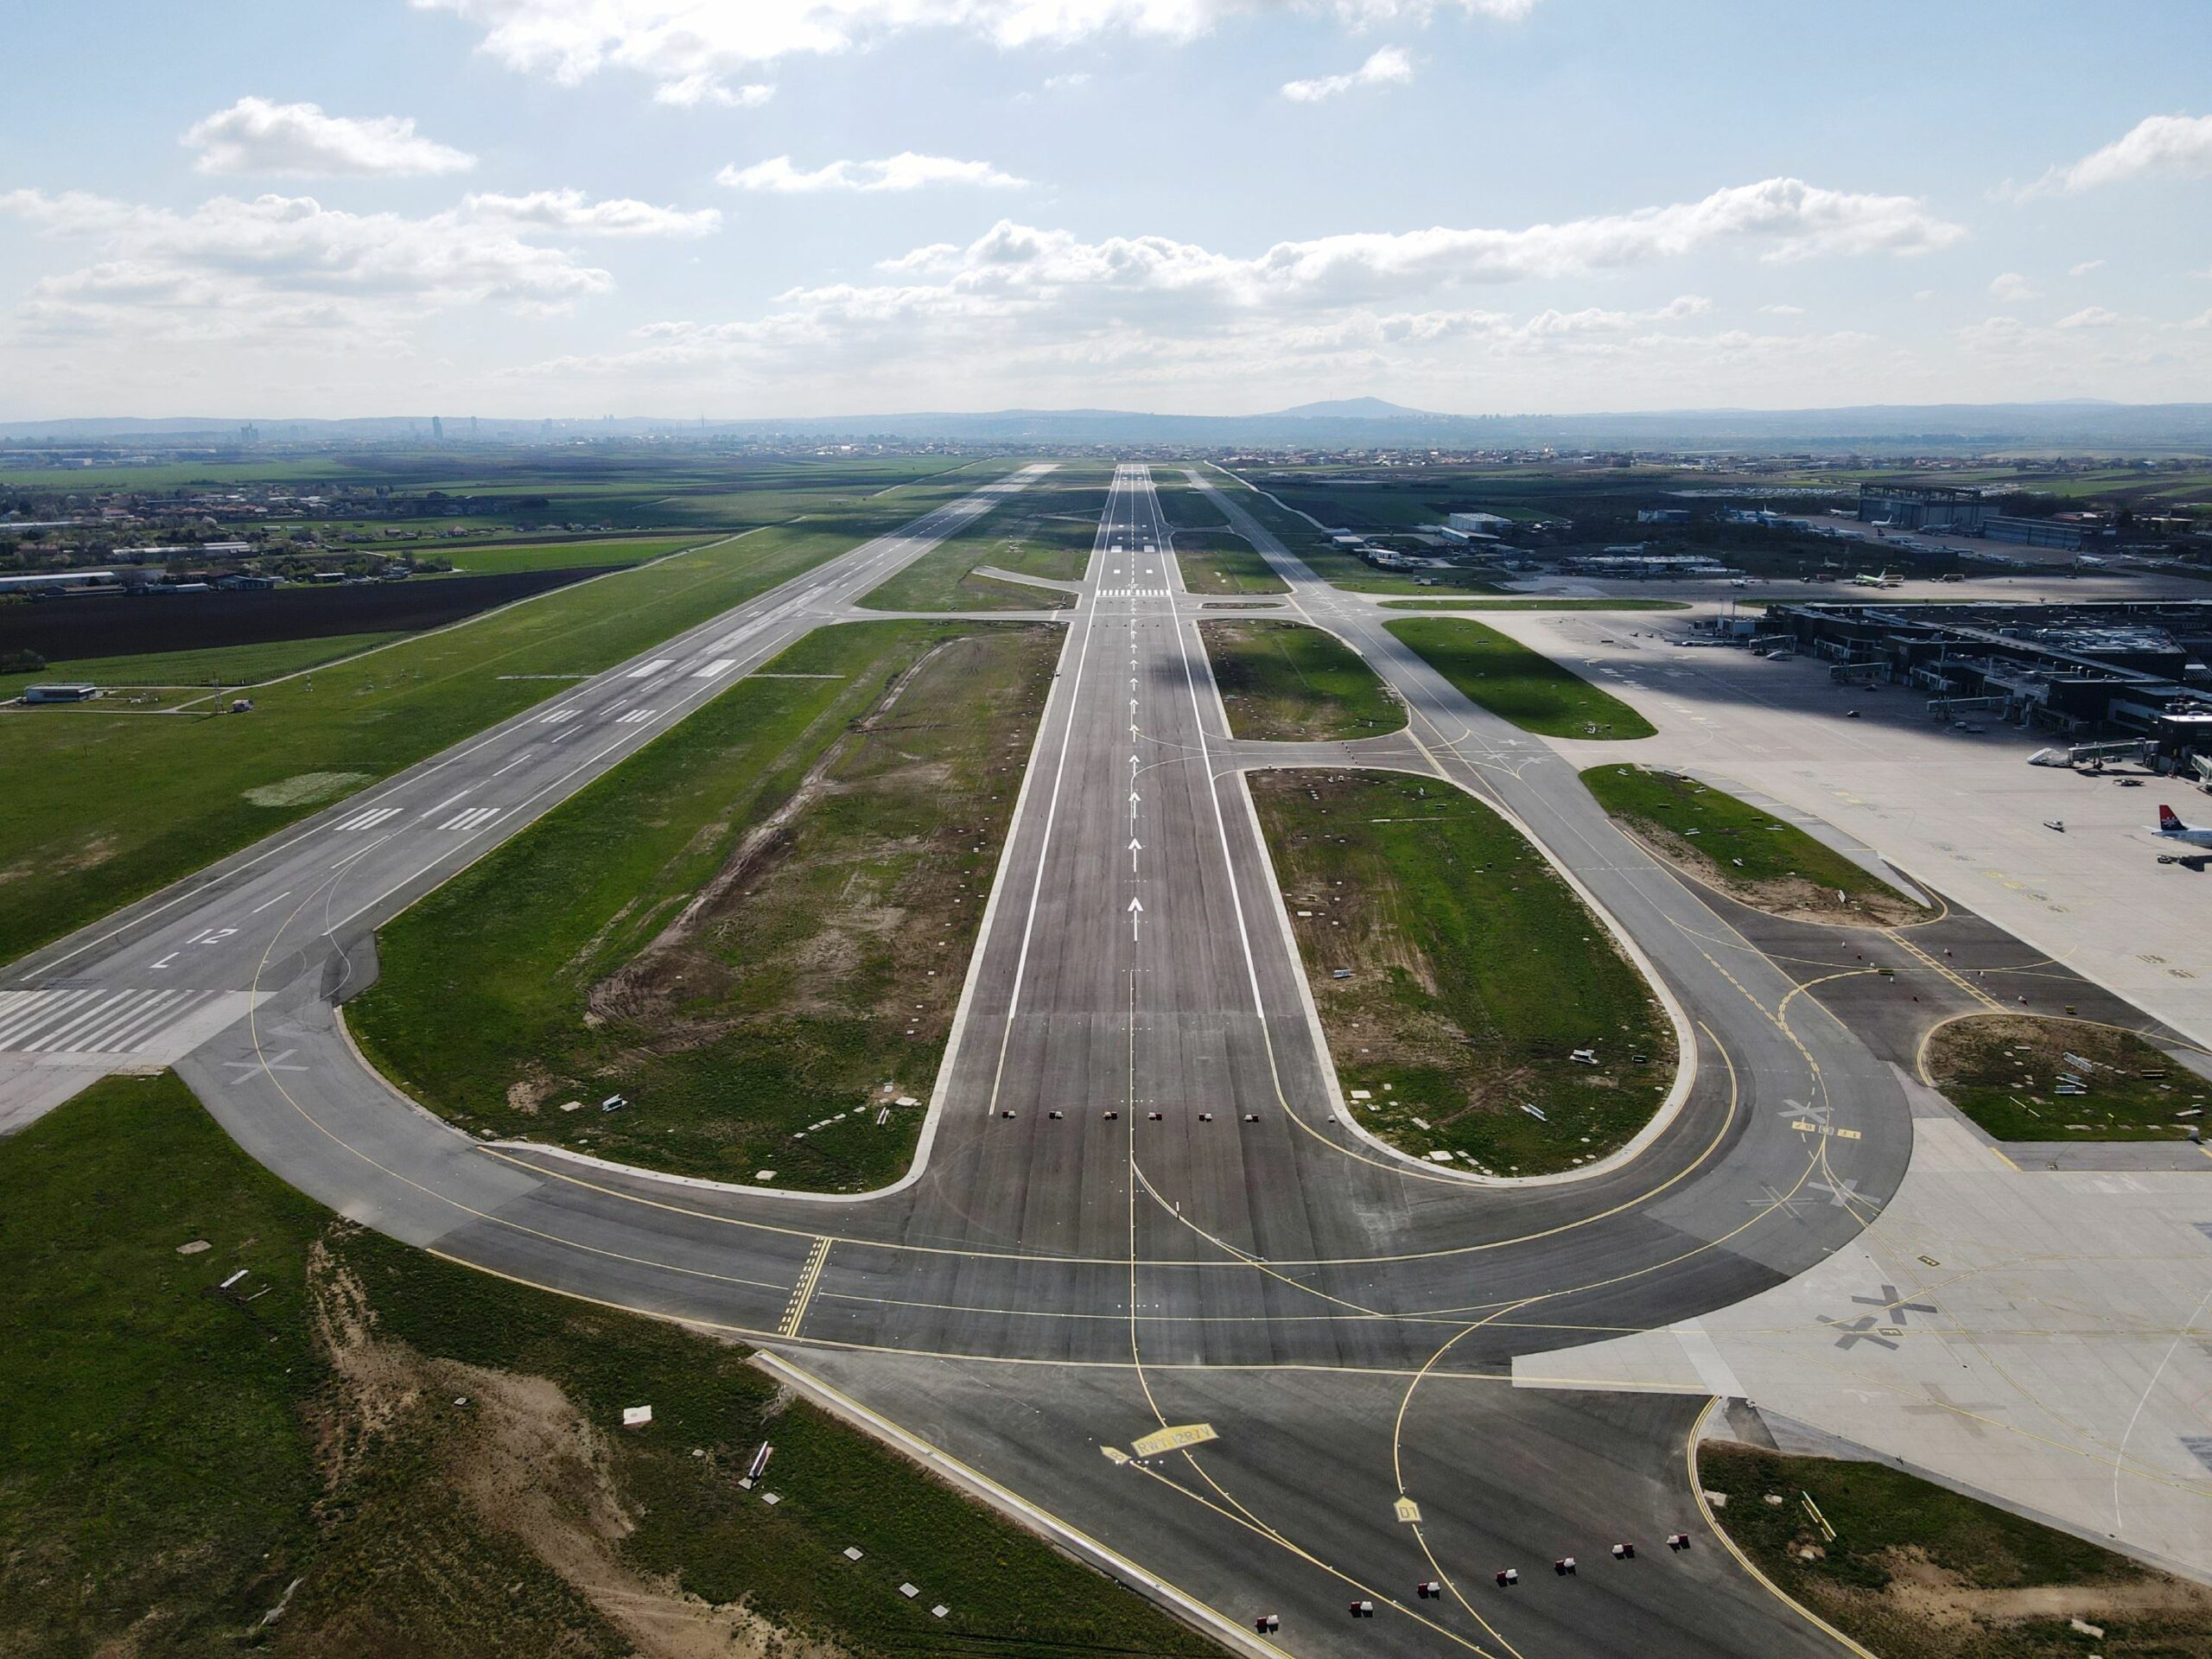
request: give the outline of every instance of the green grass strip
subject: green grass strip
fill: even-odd
[[[2120,1554],[1881,1464],[1796,1456],[1728,1443],[1707,1443],[1698,1450],[1698,1478],[1707,1490],[1726,1496],[1716,1519],[1762,1572],[1785,1592],[1885,1659],[2056,1659],[2098,1652],[2112,1656],[2183,1656],[2207,1652],[2204,1632],[2212,1627],[2212,1590],[2167,1577]],[[2070,1627],[2074,1616],[2104,1629],[2101,1640],[2091,1640]]]
[[[1956,1105],[1997,1139],[2017,1141],[2099,1141],[2183,1138],[2190,1126],[2203,1127],[2203,1111],[2212,1101],[2212,1084],[2133,1032],[2084,1020],[2011,1014],[1968,1015],[1939,1027],[1930,1037],[1923,1059],[1929,1079]]]
[[[1330,741],[1382,734],[1404,728],[1405,709],[1366,663],[1334,635],[1302,623],[1273,620],[1205,620],[1199,626],[1235,737],[1288,741]]]
[[[1453,619],[1411,618],[1387,623],[1388,630],[1424,658],[1470,700],[1529,732],[1547,736],[1632,740],[1653,735],[1656,728],[1628,705],[1560,664],[1479,622]]]
[[[889,1183],[907,1166],[924,1116],[899,1096],[927,1102],[1061,639],[1049,626],[887,620],[825,627],[808,636],[423,900],[379,933],[380,980],[349,1008],[349,1021],[370,1056],[417,1100],[471,1130],[518,1135],[679,1173],[750,1183],[768,1169],[777,1186],[851,1192]],[[720,880],[703,921],[678,944],[661,937],[672,919]],[[603,1115],[599,1103],[619,1091],[631,1105]],[[887,708],[887,689],[914,670]]]
[[[1630,1139],[1651,1117],[1674,1079],[1675,1048],[1670,1024],[1648,984],[1575,893],[1516,829],[1483,804],[1444,784],[1381,775],[1285,772],[1255,775],[1252,790],[1340,1082],[1358,1122],[1419,1157],[1443,1151],[1457,1166],[1501,1176],[1551,1173],[1604,1155]],[[1591,1050],[1595,1065],[1574,1061],[1575,1050]]]
[[[1862,866],[1792,824],[1720,790],[1675,773],[1632,766],[1608,765],[1584,770],[1581,779],[1608,813],[1662,847],[1703,878],[1757,905],[1758,887],[1803,887],[1820,910],[1833,912],[1833,894],[1847,894],[1847,906],[1872,906],[1877,915],[1847,918],[1893,921],[1927,915],[1926,911]]]

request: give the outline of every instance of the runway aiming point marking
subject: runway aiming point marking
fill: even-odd
[[[1219,1435],[1209,1422],[1189,1425],[1166,1427],[1133,1440],[1131,1448],[1136,1457],[1145,1458],[1217,1440]]]

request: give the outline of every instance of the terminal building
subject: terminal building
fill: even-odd
[[[2176,758],[2212,749],[2212,600],[2062,604],[1974,603],[1948,604],[1821,603],[1771,605],[1763,626],[1766,638],[1787,637],[1797,650],[1830,660],[1839,677],[1872,679],[1922,690],[1936,713],[1980,713],[2035,730],[2083,738],[2109,734],[2152,739]]]

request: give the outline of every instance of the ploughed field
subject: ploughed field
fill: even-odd
[[[361,633],[413,632],[435,627],[603,573],[604,565],[362,583],[298,586],[261,591],[217,591],[135,596],[102,594],[0,606],[0,655],[30,650],[51,663]]]

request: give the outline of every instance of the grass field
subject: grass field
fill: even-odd
[[[1471,701],[1529,732],[1548,736],[1629,739],[1654,735],[1655,728],[1626,704],[1554,662],[1479,622],[1451,619],[1411,618],[1388,623],[1389,631],[1417,652]]]
[[[912,1153],[926,1106],[1060,640],[1053,626],[885,620],[819,629],[777,658],[767,672],[833,678],[747,678],[416,906],[379,935],[380,981],[349,1009],[349,1021],[369,1055],[416,1098],[467,1128],[548,1141],[680,1173],[820,1190],[857,1191],[895,1179]],[[632,1103],[612,1116],[594,1108],[616,1091]]]
[[[978,521],[862,597],[862,607],[894,611],[1046,610],[1072,607],[1073,596],[1058,590],[976,575],[979,564],[1050,581],[1073,582],[1082,579],[1104,506],[1104,490],[1093,467],[1063,467],[1031,487],[1021,498]]]
[[[1277,594],[1289,592],[1288,584],[1273,570],[1263,557],[1243,537],[1225,531],[1182,531],[1173,534],[1173,545],[1185,588],[1192,593],[1204,594]]]
[[[1160,467],[1153,469],[1153,479],[1164,519],[1173,531],[1226,529],[1226,520],[1210,498],[1185,480],[1182,468]],[[1225,487],[1235,486],[1222,480]]]
[[[1580,899],[1518,831],[1482,804],[1438,781],[1286,771],[1252,776],[1251,786],[1338,1077],[1358,1122],[1393,1144],[1421,1157],[1446,1152],[1459,1166],[1500,1176],[1547,1173],[1605,1155],[1647,1123],[1672,1083],[1675,1056],[1671,1026],[1647,984]],[[1595,1050],[1595,1065],[1570,1059],[1576,1049]]]
[[[1989,1133],[2001,1140],[2021,1141],[2108,1141],[2182,1138],[2190,1126],[2204,1127],[2203,1109],[2212,1103],[2212,1084],[2136,1034],[2093,1022],[1996,1013],[1953,1020],[1933,1032],[1923,1060],[1929,1081]],[[2081,1078],[2086,1093],[2058,1095],[2056,1086],[2067,1077]]]
[[[740,1347],[481,1275],[354,1229],[286,1187],[235,1147],[173,1076],[103,1082],[0,1146],[0,1246],[16,1269],[0,1282],[0,1328],[20,1362],[0,1370],[0,1652],[58,1656],[264,1652],[299,1659],[470,1659],[496,1654],[616,1659],[650,1630],[656,1653],[756,1650],[731,1638],[813,1637],[861,1659],[919,1654],[1205,1654],[1214,1649],[1147,1605],[805,1404],[786,1404]],[[772,1508],[737,1485],[756,1445],[774,1440]],[[652,1404],[650,1428],[622,1431],[621,1407]],[[281,1622],[253,1630],[298,1580]]]
[[[633,537],[543,543],[514,542],[487,545],[418,548],[414,550],[450,558],[458,574],[486,575],[520,570],[572,569],[643,563],[698,544],[709,537],[695,534],[679,537]]]
[[[1641,767],[1609,765],[1584,770],[1581,779],[1607,811],[1700,880],[1757,908],[1791,917],[1887,925],[1926,918],[1930,912],[1855,862],[1798,828],[1723,791],[1675,774]]]
[[[244,645],[54,663],[35,673],[0,676],[0,698],[16,696],[26,684],[54,681],[90,680],[108,690],[251,685],[374,649],[406,637],[399,633],[339,635]]]
[[[249,717],[135,714],[112,706],[0,713],[0,771],[10,782],[0,808],[0,963],[278,830],[309,807],[257,804],[289,779],[310,774],[353,774],[365,785],[543,699],[549,683],[526,676],[593,674],[849,549],[981,481],[980,474],[881,498],[845,517],[767,531],[546,595],[457,627],[405,642],[347,668],[267,689]]]
[[[1707,1443],[1698,1452],[1698,1478],[1706,1489],[1727,1497],[1716,1518],[1770,1581],[1885,1659],[2075,1659],[2095,1652],[2114,1659],[2202,1659],[2212,1648],[2212,1589],[2164,1575],[2119,1554],[1879,1464],[1796,1457],[1726,1443]],[[2070,1627],[2075,1618],[2104,1630],[2094,1641]],[[1832,1539],[1814,1518],[1815,1509],[1835,1533]]]
[[[1406,726],[1406,710],[1367,664],[1332,633],[1300,623],[1270,620],[1203,621],[1199,626],[1235,737],[1292,741],[1326,741],[1384,734]]]

